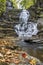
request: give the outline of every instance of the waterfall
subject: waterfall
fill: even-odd
[[[24,9],[23,11],[22,9],[22,11],[19,18],[20,24],[19,24],[15,26],[15,30],[18,36],[24,39],[24,38],[28,38],[33,36],[31,35],[37,35],[38,31],[37,27],[37,23],[36,23],[29,21],[28,20],[30,15],[28,11]]]

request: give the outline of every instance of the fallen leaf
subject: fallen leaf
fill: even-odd
[[[16,58],[12,59],[12,62],[16,63],[14,64],[19,64],[20,62],[20,60],[18,59],[14,59]]]
[[[22,53],[22,57],[26,58],[27,54],[26,53]]]
[[[33,59],[29,61],[30,64],[35,65],[36,65],[36,61],[37,60]]]

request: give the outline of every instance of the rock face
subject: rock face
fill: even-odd
[[[43,18],[41,18],[37,20],[38,24],[37,29],[38,27],[39,33],[40,34],[38,35],[43,36]]]
[[[19,12],[21,11],[17,10],[7,10],[0,19],[0,37],[11,36],[17,36],[14,34],[16,34],[14,30],[14,25],[18,24],[19,22],[18,23],[19,16]]]
[[[12,10],[13,8],[13,4],[11,2],[7,0],[6,3],[6,9],[8,10]]]
[[[17,24],[21,23],[19,22],[19,15],[22,10],[15,10],[15,9],[9,10],[4,13],[3,16],[0,18],[0,37],[6,37],[6,36],[17,36],[17,34],[15,33],[14,27]],[[38,22],[38,30],[39,30],[39,32],[37,36],[33,36],[31,39],[34,39],[35,38],[37,39],[37,37],[40,39],[40,38],[43,39],[43,18],[40,18],[37,21]],[[41,37],[42,37],[42,38]]]
[[[43,18],[40,18],[37,20],[38,24],[38,28],[39,30],[43,30]]]

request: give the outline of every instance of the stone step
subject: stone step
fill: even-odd
[[[7,36],[11,36],[16,37],[17,36],[14,30],[6,30],[2,29],[4,30],[0,30],[0,38]]]

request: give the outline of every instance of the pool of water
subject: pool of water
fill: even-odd
[[[43,44],[41,42],[40,44],[36,43],[28,43],[30,42],[27,43],[23,41],[19,41],[18,43],[17,41],[17,46],[18,44],[21,48],[22,46],[22,49],[32,56],[33,56],[39,59],[39,60],[43,62]]]

